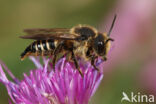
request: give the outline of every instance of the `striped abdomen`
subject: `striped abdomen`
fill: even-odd
[[[54,49],[55,49],[57,45],[57,41],[55,41],[52,39],[48,40],[40,40],[36,41],[29,45],[21,55],[21,59],[22,61],[25,57],[30,56],[44,56],[51,55],[52,54]]]

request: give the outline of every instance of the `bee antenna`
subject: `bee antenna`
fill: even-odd
[[[117,14],[116,15],[115,13],[114,18],[112,22],[112,24],[108,33],[108,35],[109,37],[114,26],[114,24],[116,20]]]

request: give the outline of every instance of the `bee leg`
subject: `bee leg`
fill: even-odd
[[[76,69],[78,69],[78,70],[82,77],[83,77],[83,74],[81,70],[80,69],[79,64],[78,66],[78,61],[76,59],[74,52],[72,50],[71,54],[72,52],[72,59],[74,62]]]
[[[56,59],[58,54],[61,50],[62,46],[62,44],[59,44],[57,48],[54,50],[53,55],[54,55],[52,63],[54,71],[55,71],[55,67]]]
[[[91,65],[98,71],[100,70],[96,67],[95,63],[95,59],[98,58],[96,56],[92,56],[91,59]]]
[[[53,66],[54,71],[55,71],[55,67],[56,59],[57,55],[55,54],[53,58],[52,64]]]

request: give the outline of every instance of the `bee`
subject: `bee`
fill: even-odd
[[[115,15],[111,26],[109,31],[107,35],[107,33],[101,33],[97,31],[94,27],[86,25],[78,25],[71,28],[72,29],[66,28],[59,28],[39,29],[26,29],[23,31],[27,33],[27,35],[19,37],[25,39],[31,39],[36,40],[28,46],[21,55],[21,60],[24,60],[26,57],[31,56],[53,56],[53,61],[52,59],[53,66],[55,69],[55,64],[58,54],[62,53],[65,54],[70,54],[70,58],[74,63],[77,70],[78,68],[79,73],[83,76],[83,74],[81,70],[80,69],[77,59],[79,57],[81,57],[85,59],[90,61],[92,66],[97,70],[99,70],[96,66],[95,64],[95,60],[99,57],[100,57],[104,60],[108,60],[106,56],[110,48],[110,41],[114,41],[113,40],[110,36],[112,30],[116,19],[116,15]]]

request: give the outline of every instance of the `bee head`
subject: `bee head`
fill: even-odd
[[[108,37],[107,36],[104,32],[104,34],[99,33],[95,39],[93,45],[94,43],[93,47],[94,45],[94,49],[96,53],[98,56],[102,56],[104,59],[105,60],[106,60],[106,56],[110,48],[110,41],[113,41],[113,39]]]
[[[95,37],[94,48],[95,50],[98,55],[103,57],[103,60],[107,60],[106,56],[108,52],[110,49],[110,41],[114,41],[111,37],[110,39],[110,35],[114,26],[114,24],[116,20],[117,15],[115,13],[114,18],[113,20],[110,28],[108,34],[104,33],[102,34],[98,34],[96,38]]]

